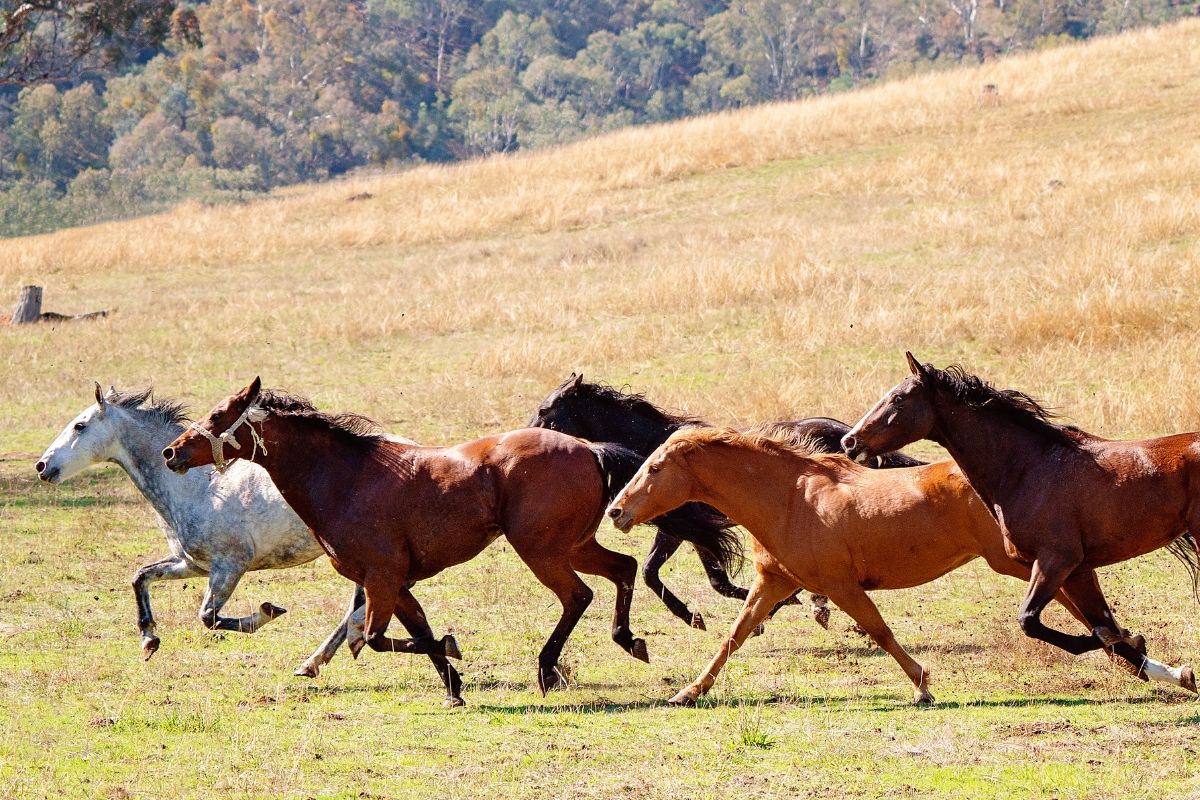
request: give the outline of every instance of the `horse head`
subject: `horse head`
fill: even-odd
[[[248,387],[222,401],[200,422],[194,423],[161,452],[169,469],[182,475],[190,469],[211,464],[220,472],[224,471],[232,461],[249,452],[251,461],[260,449],[266,455],[261,436],[251,423],[261,422],[268,413],[254,405],[262,389],[260,378],[256,377]],[[233,453],[227,452],[227,448],[232,448]]]

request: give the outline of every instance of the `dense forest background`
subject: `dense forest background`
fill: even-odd
[[[490,0],[219,0],[190,4],[153,0],[125,0],[125,16],[108,20],[32,18],[18,31],[19,16],[39,3],[0,4],[0,235],[17,235],[152,211],[186,198],[207,202],[239,199],[275,186],[424,161],[445,161],[560,143],[610,129],[860,86],[868,82],[1170,20],[1197,12],[1197,0],[635,0]]]

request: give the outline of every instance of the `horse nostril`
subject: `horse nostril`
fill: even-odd
[[[857,448],[858,444],[856,437],[851,434],[846,434],[843,438],[841,443],[844,450],[849,453],[854,451]]]
[[[617,519],[621,516],[622,510],[618,507],[611,507],[608,513],[609,517],[613,519]]]
[[[175,456],[175,451],[173,447],[167,447],[162,451],[162,455],[165,460],[169,461]]]
[[[43,473],[46,467],[46,461],[38,461],[35,466],[36,472],[39,474]]]

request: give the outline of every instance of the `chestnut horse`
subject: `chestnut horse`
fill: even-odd
[[[192,425],[162,452],[169,468],[177,472],[241,457],[263,465],[285,499],[315,534],[338,572],[366,589],[364,642],[376,651],[429,654],[446,687],[449,705],[462,705],[460,676],[446,659],[461,657],[452,636],[435,639],[424,613],[409,589],[417,582],[474,557],[502,534],[539,580],[556,594],[563,608],[561,618],[539,656],[538,686],[543,693],[561,681],[556,667],[563,645],[594,596],[576,571],[607,577],[617,588],[612,637],[628,654],[648,662],[646,644],[629,629],[629,612],[637,569],[636,559],[604,548],[594,537],[607,502],[640,463],[641,457],[616,445],[590,444],[558,432],[526,428],[451,447],[424,447],[389,441],[371,421],[357,415],[324,415],[302,399],[261,388],[258,378],[247,388],[223,401],[201,423]],[[393,612],[413,638],[395,640],[384,635]]]
[[[798,439],[775,427],[741,434],[730,429],[701,428],[678,432],[653,453],[607,511],[622,531],[689,501],[707,502],[744,527],[750,535],[757,576],[739,616],[714,658],[698,678],[669,701],[674,704],[692,704],[710,689],[725,662],[778,601],[799,587],[826,594],[899,663],[914,685],[916,703],[931,703],[927,670],[902,649],[866,591],[908,588],[925,584],[980,556],[998,573],[1028,580],[1030,569],[1007,556],[1000,531],[956,465],[948,460],[918,467],[887,470],[868,469],[839,454],[824,454],[810,441]],[[1078,620],[1087,622],[1066,591],[1057,598]]]
[[[944,370],[920,363],[906,352],[911,375],[886,393],[843,439],[843,446],[852,457],[865,457],[925,438],[941,444],[953,456],[1002,529],[1007,549],[1014,559],[1033,568],[1028,592],[1020,610],[1019,623],[1025,634],[1077,655],[1103,647],[1132,647],[1144,652],[1144,639],[1119,627],[1103,594],[1095,570],[1166,547],[1189,567],[1195,591],[1198,573],[1195,534],[1200,528],[1200,434],[1190,433],[1145,440],[1109,441],[1071,426],[1056,425],[1047,411],[1023,392],[998,389],[955,366]],[[1041,611],[1061,588],[1069,592],[1088,619],[1091,635],[1071,635],[1041,623]],[[1178,684],[1196,692],[1195,678],[1185,667]]]
[[[583,376],[574,373],[543,400],[527,424],[532,427],[549,428],[590,440],[619,443],[647,457],[676,430],[708,424],[699,418],[672,413],[651,403],[644,395],[622,391],[601,383],[583,381]],[[693,543],[713,589],[723,596],[745,600],[748,590],[731,582],[728,572],[741,565],[742,545],[729,520],[701,504],[688,504],[648,523],[659,530],[644,561],[642,575],[644,581],[677,618],[697,629],[706,628],[701,612],[694,612],[665,585],[658,574],[663,564],[676,552],[684,540]],[[775,423],[792,430],[793,435],[808,437],[825,452],[841,452],[840,440],[850,427],[836,418],[814,417]],[[884,453],[871,464],[883,468],[915,466],[925,463],[901,453]],[[824,597],[812,596],[813,618],[823,627],[827,627],[830,613]],[[790,598],[783,603],[797,602]]]

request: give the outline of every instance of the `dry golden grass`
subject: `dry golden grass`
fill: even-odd
[[[1200,221],[1200,152],[1193,90],[1200,81],[1200,22],[1187,23],[803,102],[620,132],[553,151],[291,189],[263,202],[231,207],[184,206],[164,215],[0,243],[0,295],[11,297],[24,281],[46,285],[48,307],[67,311],[114,305],[119,313],[98,326],[6,332],[0,355],[14,379],[0,390],[0,403],[19,424],[4,431],[4,450],[28,446],[20,432],[45,428],[77,403],[88,379],[147,382],[207,404],[259,373],[329,404],[357,408],[424,437],[455,438],[522,422],[539,397],[572,369],[644,390],[657,400],[717,419],[746,421],[785,414],[825,413],[853,418],[904,371],[898,354],[907,347],[934,361],[962,360],[999,383],[1023,387],[1101,434],[1128,435],[1200,427],[1200,402],[1193,377]],[[981,108],[977,92],[985,82],[999,86],[1000,103]]]

